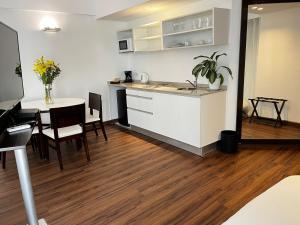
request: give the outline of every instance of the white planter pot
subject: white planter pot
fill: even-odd
[[[209,89],[212,90],[219,90],[221,85],[220,82],[221,84],[221,79],[216,79],[214,83],[212,85],[209,81]]]

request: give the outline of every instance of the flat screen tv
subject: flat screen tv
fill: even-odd
[[[14,108],[15,105],[18,104],[24,95],[23,85],[21,64],[20,59],[19,49],[18,36],[17,32],[13,29],[1,22],[0,23],[0,118],[8,111]]]

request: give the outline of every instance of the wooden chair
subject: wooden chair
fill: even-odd
[[[102,132],[106,141],[107,141],[107,137],[104,126],[103,122],[102,103],[101,95],[89,92],[89,104],[90,114],[87,114],[86,121],[85,125],[92,125],[94,129],[93,129],[96,135],[98,136],[97,125],[99,123],[102,130]],[[94,110],[98,112],[99,113],[98,117],[97,115],[94,115]]]
[[[56,150],[58,159],[59,161],[60,169],[63,170],[62,155],[61,157],[60,143],[66,141],[74,139],[81,140],[83,141],[84,146],[86,154],[87,160],[90,161],[89,151],[87,143],[85,127],[85,103],[80,105],[50,109],[51,128],[42,131],[45,139],[44,143],[45,143],[46,158],[49,159],[49,146]],[[49,139],[54,141],[55,146],[49,145]]]
[[[32,149],[35,153],[37,149],[39,153],[41,159],[43,158],[42,143],[42,138],[40,134],[42,134],[42,129],[48,128],[49,126],[49,124],[42,124],[41,117],[41,113],[44,113],[39,111],[36,114],[36,125],[32,132],[32,136],[30,141],[32,146]],[[2,152],[1,154],[0,152],[0,159],[2,162],[2,168],[5,169],[6,167],[6,152]]]
[[[45,158],[45,155],[43,149],[43,143],[42,130],[50,127],[50,118],[48,119],[45,120],[47,121],[42,120],[42,116],[48,116],[49,118],[49,112],[47,111],[39,111],[36,116],[36,125],[33,130],[31,139],[31,143],[33,151],[36,152],[37,149],[39,153],[41,159]]]

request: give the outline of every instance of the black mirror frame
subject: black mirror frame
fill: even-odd
[[[238,79],[238,86],[237,105],[236,128],[237,133],[239,139],[241,143],[259,143],[272,144],[276,143],[281,144],[279,143],[294,144],[300,144],[300,139],[246,139],[242,139],[242,116],[243,106],[244,84],[245,69],[246,51],[247,32],[248,14],[248,5],[259,4],[285,3],[300,2],[300,0],[242,0],[241,24],[240,43],[240,48],[239,52],[240,56],[239,62]]]

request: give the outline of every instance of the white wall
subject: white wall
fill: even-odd
[[[159,14],[137,20],[130,23],[128,27],[133,27],[148,22],[170,18],[193,13],[212,8],[213,7],[228,8],[232,8],[231,15],[229,44],[225,46],[206,47],[164,51],[160,52],[140,53],[130,55],[131,69],[137,73],[146,72],[150,74],[150,79],[154,80],[165,81],[185,82],[188,79],[194,79],[191,73],[192,69],[197,62],[193,60],[193,57],[202,54],[210,55],[212,52],[217,51],[228,53],[228,57],[220,63],[229,64],[233,71],[234,79],[228,81],[227,101],[226,118],[226,127],[229,129],[235,129],[236,111],[236,102],[238,67],[239,57],[239,40],[241,0],[205,0],[190,4],[183,8],[178,9],[175,11],[169,11],[163,14]],[[206,83],[208,82],[204,79],[199,82]]]
[[[63,71],[62,75],[58,79],[55,85],[57,97],[70,96],[87,97],[87,91],[96,91],[104,95],[104,119],[109,119],[108,89],[106,81],[120,74],[122,70],[131,69],[141,71],[149,72],[152,79],[161,80],[178,81],[183,82],[187,79],[192,79],[191,71],[194,64],[193,57],[199,54],[208,54],[215,50],[226,50],[229,55],[227,62],[233,71],[234,79],[228,81],[226,117],[226,129],[235,129],[236,116],[237,84],[239,57],[240,19],[241,7],[241,0],[204,0],[197,3],[177,10],[172,12],[167,12],[163,15],[155,15],[148,18],[144,18],[134,22],[130,25],[141,23],[157,18],[166,18],[203,10],[214,6],[232,8],[231,12],[229,45],[221,47],[188,49],[157,53],[138,54],[134,56],[123,55],[119,55],[116,44],[116,30],[123,29],[123,24],[99,21],[95,21],[93,17],[72,16],[63,14],[53,14],[63,29],[60,33],[54,34],[46,34],[38,30],[38,25],[44,13],[24,12],[6,10],[0,9],[0,20],[19,30],[20,36],[21,54],[24,73],[24,78],[26,99],[40,98],[43,92],[41,84],[32,71],[32,67],[34,60],[42,55],[53,58],[61,64]]]
[[[79,97],[87,99],[89,91],[94,91],[103,95],[104,120],[109,119],[108,91],[107,82],[116,74],[120,74],[127,66],[127,57],[118,54],[117,44],[116,31],[122,28],[123,24],[105,21],[97,21],[94,17],[75,15],[70,15],[59,13],[53,13],[31,12],[14,10],[0,9],[0,20],[15,29],[19,32],[19,39],[25,92],[25,100],[38,99],[43,97],[43,87],[41,82],[32,70],[34,62],[37,58],[44,56],[53,59],[60,64],[62,71],[61,75],[54,83],[54,96],[61,97]],[[39,24],[44,15],[51,16],[57,20],[58,24],[62,27],[62,31],[58,33],[44,33],[39,30]]]
[[[258,56],[258,60],[256,80],[256,96],[262,96],[288,99],[288,104],[285,113],[285,119],[292,122],[300,123],[300,94],[299,90],[300,78],[300,68],[299,64],[300,52],[300,47],[299,43],[300,37],[300,31],[299,27],[300,21],[300,7],[288,10],[265,14],[261,16],[260,34]],[[261,109],[264,116],[275,116],[274,107],[265,105]]]

